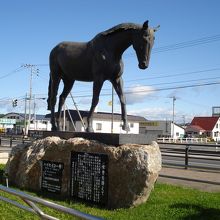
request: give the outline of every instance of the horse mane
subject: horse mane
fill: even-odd
[[[132,29],[140,29],[141,27],[140,25],[132,23],[124,23],[117,25],[107,30],[100,33],[99,35],[106,36],[110,34],[113,34],[120,31]]]
[[[137,30],[142,28],[142,25],[131,23],[123,23],[119,24],[109,29],[99,33],[89,42],[93,45],[96,41],[98,41],[104,37],[115,34],[122,31],[127,30]]]

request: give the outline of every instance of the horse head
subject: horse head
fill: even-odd
[[[149,28],[148,25],[148,21],[146,21],[140,29],[136,29],[133,34],[133,42],[132,42],[134,50],[136,51],[137,59],[138,57],[139,67],[141,69],[145,69],[148,67],[150,58],[151,51],[153,46],[155,37],[154,38],[154,33],[159,27],[159,26],[156,28]]]

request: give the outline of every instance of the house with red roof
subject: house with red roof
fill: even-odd
[[[211,116],[213,117],[194,117],[191,123],[186,129],[186,134],[187,134],[193,137],[200,137],[198,136],[208,137],[216,141],[220,141],[220,117],[216,116]]]

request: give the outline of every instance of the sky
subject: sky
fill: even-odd
[[[130,22],[140,24],[148,20],[151,27],[161,26],[155,34],[155,41],[149,67],[144,70],[139,69],[136,55],[132,47],[125,51],[123,55],[124,67],[123,77],[127,103],[127,114],[140,115],[149,120],[172,120],[174,110],[176,122],[181,123],[190,122],[194,116],[211,116],[213,106],[220,106],[219,96],[220,92],[220,15],[219,11],[220,5],[220,0],[165,0],[142,0],[138,1],[124,0],[119,1],[83,0],[30,0],[8,1],[1,0],[0,5],[0,24],[1,30],[0,45],[0,113],[17,112],[24,113],[25,107],[25,96],[30,94],[30,88],[32,88],[32,96],[36,98],[31,103],[31,110],[38,114],[48,114],[46,102],[49,78],[49,55],[52,48],[62,41],[68,41],[85,42],[91,40],[95,35],[120,23]],[[89,110],[91,102],[92,88],[92,83],[76,82],[71,92],[79,109],[84,110]],[[97,109],[99,111],[111,112],[111,108],[108,104],[111,99],[111,86],[110,82],[105,82],[100,96],[100,100]],[[114,112],[120,112],[120,105],[116,94],[114,94]],[[68,109],[75,109],[72,100],[68,97],[66,103]],[[34,65],[32,79],[30,68],[27,68],[26,64]],[[17,98],[18,107],[13,107],[11,102]],[[63,87],[62,82],[59,89],[59,95]]]

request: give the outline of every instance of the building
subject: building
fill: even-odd
[[[213,106],[212,109],[212,116],[216,116],[220,117],[220,106]]]
[[[13,112],[11,113],[6,114],[1,118],[0,123],[0,127],[4,128],[3,131],[8,133],[23,134],[25,129],[25,114],[21,113],[15,113]],[[29,125],[29,130],[51,130],[51,124],[49,119],[44,117],[46,116],[44,115],[36,115],[33,117],[31,117],[30,126]],[[27,124],[28,119],[28,114],[26,117],[26,126],[28,123]]]
[[[185,133],[185,129],[180,126],[176,124],[171,121],[165,120],[167,121],[160,120],[157,120],[153,121],[148,121],[140,123],[140,133],[147,134],[154,134],[156,133],[158,137],[171,137],[175,139],[181,138],[184,137]]]
[[[71,110],[67,111],[66,109],[64,117],[64,112],[62,110],[60,124],[60,128],[66,131],[76,131],[81,132],[85,131],[85,126],[86,128],[87,124],[88,111],[84,111],[80,110],[79,112],[80,114],[75,110]],[[105,133],[111,133],[112,131],[112,115],[111,113],[101,112],[94,112],[93,118],[92,125],[94,132]],[[127,133],[139,134],[139,122],[146,121],[144,117],[129,115],[127,116],[130,129],[131,130]],[[126,133],[126,131],[122,130],[122,127],[121,114],[115,113],[113,115],[113,133]],[[50,114],[49,114],[45,116],[50,119]]]
[[[16,119],[0,118],[0,133],[6,133],[10,131],[14,128],[14,126],[16,123]]]
[[[188,135],[192,137],[207,137],[212,139],[215,141],[220,141],[220,117],[218,116],[213,116],[209,117],[194,117],[191,123],[186,129],[187,136]]]

